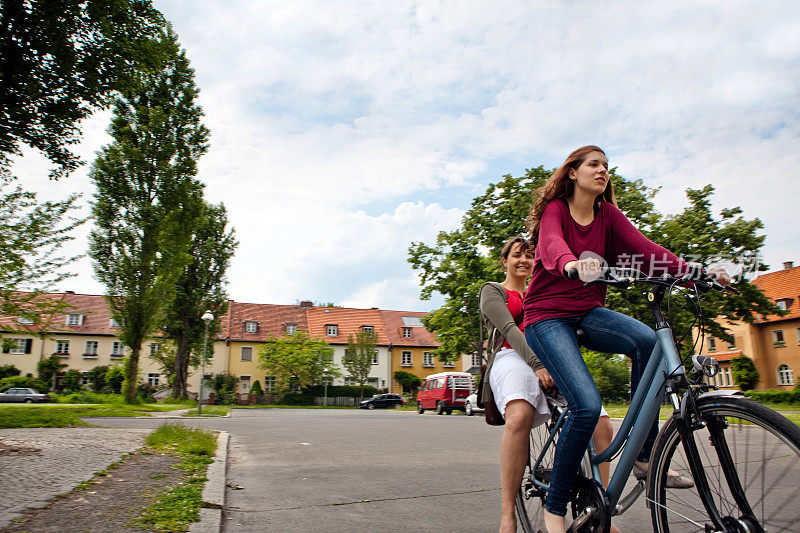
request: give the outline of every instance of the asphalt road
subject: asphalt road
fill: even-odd
[[[224,532],[421,532],[497,532],[500,511],[499,448],[503,428],[487,426],[481,416],[469,417],[459,413],[450,416],[391,410],[237,409],[226,419],[186,420],[185,424],[230,432],[227,504],[224,522]],[[651,531],[649,513],[641,499],[625,514],[614,521],[625,532]],[[126,427],[155,427],[161,420],[103,420],[102,425]]]

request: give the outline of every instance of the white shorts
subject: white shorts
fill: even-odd
[[[540,382],[533,370],[516,351],[510,348],[503,348],[496,355],[490,371],[489,382],[499,411],[504,416],[506,406],[511,400],[523,399],[529,402],[534,408],[534,427],[547,421],[550,416],[550,411],[543,393],[540,387]],[[602,408],[600,416],[608,416],[606,409]]]

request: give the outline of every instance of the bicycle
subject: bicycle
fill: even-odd
[[[703,376],[713,377],[719,370],[719,363],[712,357],[693,356],[691,377],[686,373],[674,339],[672,326],[664,318],[661,308],[665,295],[671,317],[670,299],[674,290],[684,292],[695,305],[695,321],[701,314],[699,293],[712,289],[736,291],[718,284],[714,279],[701,273],[683,277],[650,277],[635,269],[605,268],[601,278],[589,282],[624,287],[639,283],[650,285],[647,298],[656,324],[657,343],[622,424],[609,447],[597,454],[591,441],[582,462],[570,504],[572,521],[568,531],[591,532],[608,532],[612,516],[621,515],[644,493],[655,531],[753,532],[800,531],[800,492],[797,485],[800,478],[800,428],[779,414],[745,397],[740,391],[720,390],[702,381]],[[532,430],[528,463],[516,501],[517,516],[525,533],[545,532],[541,515],[549,482],[556,442],[568,410],[566,402],[548,398],[552,415],[549,422]],[[675,411],[662,427],[655,442],[647,478],[637,482],[627,495],[622,495],[637,456],[666,395]],[[693,478],[694,488],[668,488],[668,473],[671,469]],[[602,486],[598,465],[619,456],[619,460],[606,488]]]

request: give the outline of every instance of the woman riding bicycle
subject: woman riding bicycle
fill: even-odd
[[[597,146],[585,146],[574,151],[536,194],[538,198],[531,207],[528,223],[536,250],[531,280],[524,301],[524,327],[526,339],[552,377],[569,404],[569,414],[559,437],[544,516],[548,533],[565,532],[564,516],[581,460],[598,420],[601,407],[600,396],[580,352],[575,333],[577,327],[585,331],[585,345],[592,350],[608,353],[623,353],[632,359],[631,390],[635,392],[656,341],[655,333],[651,328],[632,318],[604,308],[606,289],[601,283],[584,287],[584,283],[600,276],[604,260],[613,264],[627,257],[636,266],[654,275],[664,272],[681,275],[689,271],[688,265],[676,256],[643,236],[617,207],[605,153]],[[633,471],[639,477],[646,475],[652,446],[657,434],[657,424],[654,422]],[[690,479],[675,474],[669,479],[672,486],[691,485]],[[577,270],[579,279],[568,279],[568,271]]]
[[[502,498],[501,533],[516,531],[516,520],[514,502],[520,486],[528,453],[528,438],[533,427],[549,419],[550,411],[541,389],[553,388],[553,380],[527,344],[521,331],[523,295],[533,262],[533,252],[529,242],[524,237],[513,237],[506,242],[501,253],[501,263],[506,272],[503,283],[488,282],[480,290],[480,308],[489,326],[490,352],[487,367],[487,377],[498,408],[506,421],[501,448],[501,478]],[[595,445],[600,452],[611,443],[612,427],[607,414],[603,411],[594,433]],[[605,483],[608,476],[608,463],[602,463],[601,470]]]

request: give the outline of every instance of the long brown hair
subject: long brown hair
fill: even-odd
[[[589,145],[574,150],[548,180],[544,186],[532,192],[532,202],[529,212],[529,216],[526,222],[531,235],[531,242],[535,247],[538,243],[540,221],[543,212],[548,203],[557,198],[567,199],[574,193],[574,182],[569,176],[570,170],[577,169],[591,152],[599,152],[606,155],[602,149],[593,145]],[[612,184],[609,180],[604,193],[598,196],[595,203],[595,208],[599,207],[600,202],[607,201],[617,206]]]

